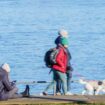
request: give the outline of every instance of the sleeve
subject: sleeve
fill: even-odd
[[[3,83],[6,89],[9,91],[13,89],[13,87],[12,87],[10,82],[9,81],[8,76],[4,76]]]
[[[64,53],[62,49],[59,49],[59,52],[56,58],[57,63],[60,67],[64,68],[63,57],[64,59]]]
[[[72,58],[71,54],[68,48],[67,47],[67,51],[68,55],[70,61]]]
[[[72,58],[72,57],[70,52],[69,50],[70,61]]]

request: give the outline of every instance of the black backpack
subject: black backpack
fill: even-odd
[[[50,68],[55,64],[56,64],[56,59],[58,52],[59,54],[59,49],[57,48],[51,48],[53,49],[49,49],[45,54],[44,59],[46,66]]]

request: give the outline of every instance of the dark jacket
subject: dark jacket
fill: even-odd
[[[67,59],[68,57],[67,62],[67,70],[69,70],[73,71],[73,69],[71,65],[70,61],[72,58],[70,52],[68,48],[65,48],[68,56]]]
[[[8,77],[8,73],[4,70],[1,68],[0,69],[0,96],[6,93],[7,92],[8,92],[14,88],[13,85],[12,87]]]
[[[71,57],[72,59],[70,52],[68,48],[65,48],[68,56],[68,65],[66,66],[70,66],[71,64],[70,63]]]

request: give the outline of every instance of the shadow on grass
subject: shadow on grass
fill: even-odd
[[[56,98],[52,97],[54,98],[46,96],[44,97],[40,96],[42,97],[38,96],[31,96],[28,98],[33,98],[42,99],[48,101],[46,100],[50,101],[48,100],[53,101],[57,101],[55,102],[60,101],[62,102],[60,103],[64,102],[67,103],[65,102],[69,103],[80,104],[88,104],[89,102],[85,100],[83,100],[77,99],[79,100],[75,99],[69,99],[54,97]],[[67,105],[67,104],[66,103],[66,105]]]

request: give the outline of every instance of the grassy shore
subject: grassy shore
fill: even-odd
[[[99,103],[95,104],[97,103],[89,104],[90,103],[85,104],[79,103],[80,104],[74,103],[67,103],[69,104],[65,103],[61,103],[57,104],[53,103],[49,103],[45,104],[46,103],[42,104],[0,104],[1,105],[105,105],[105,104]]]
[[[104,94],[103,96],[86,96],[78,95],[75,95],[71,96],[32,96],[28,98],[11,99],[10,99],[6,101],[0,101],[0,105],[105,105],[105,98]]]

